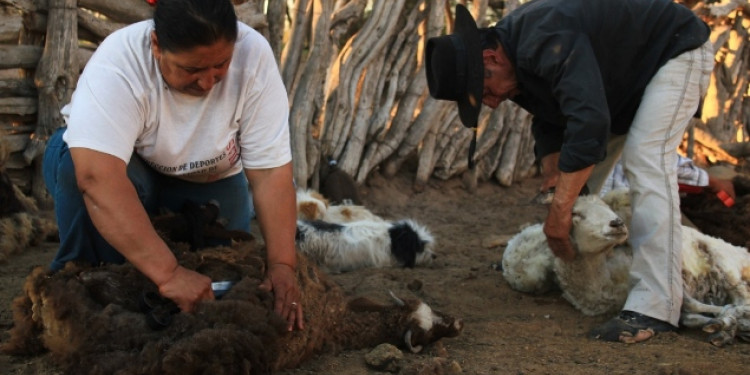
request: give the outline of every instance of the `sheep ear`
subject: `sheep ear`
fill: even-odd
[[[584,218],[584,217],[580,212],[574,211],[572,213],[572,220],[573,224],[576,224],[585,219]]]
[[[392,298],[397,305],[400,306],[405,306],[406,304],[403,300],[397,297],[393,292],[389,290],[389,293]]]
[[[411,329],[408,329],[404,336],[404,340],[407,347],[412,353],[418,353],[422,350],[423,346],[419,345],[415,346],[413,346],[411,341],[412,333]]]

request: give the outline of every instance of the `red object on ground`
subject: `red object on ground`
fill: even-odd
[[[146,0],[146,1],[149,5],[154,6],[157,2],[157,0]]]
[[[729,196],[726,192],[722,190],[717,193],[717,197],[721,200],[726,207],[731,207],[733,206],[735,202],[733,198]]]

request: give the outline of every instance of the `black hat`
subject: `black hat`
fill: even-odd
[[[459,116],[465,127],[476,128],[481,107],[483,90],[483,65],[479,31],[475,22],[469,11],[462,4],[456,5],[454,30],[453,34],[430,38],[427,42],[426,49],[426,72],[428,85],[431,96],[437,99],[456,101],[458,105]]]

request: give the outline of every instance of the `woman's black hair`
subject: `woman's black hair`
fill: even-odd
[[[172,52],[184,51],[199,46],[206,46],[211,45],[220,40],[234,42],[237,38],[237,19],[233,5],[230,0],[159,0],[156,5],[153,18],[157,38],[161,49]]]

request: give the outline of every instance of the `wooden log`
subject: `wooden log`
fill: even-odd
[[[319,132],[314,127],[315,120],[314,116],[319,111],[323,101],[323,87],[318,83],[325,79],[327,64],[332,49],[331,42],[327,34],[330,27],[330,16],[333,11],[334,0],[314,0],[312,5],[315,15],[312,20],[313,30],[308,57],[291,101],[290,112],[290,119],[292,146],[295,160],[294,167],[294,173],[295,179],[300,187],[307,187],[307,181],[315,169],[314,167],[319,159],[320,148],[318,142],[313,136]]]
[[[274,55],[279,66],[281,66],[281,51],[283,47],[283,41],[287,8],[287,1],[270,1],[267,6],[266,17],[268,24],[268,40],[274,53]]]
[[[92,33],[97,38],[94,42],[99,42],[115,31],[126,26],[126,23],[112,21],[103,19],[97,16],[90,11],[83,9],[78,9],[77,16],[78,25]]]
[[[517,121],[510,126],[510,131],[504,147],[499,166],[495,174],[495,177],[502,186],[511,186],[517,163],[521,149],[523,137],[524,127],[530,127],[530,117],[527,117],[519,122]]]
[[[39,3],[43,3],[46,8],[46,1],[42,0],[1,0],[0,4],[6,5],[11,8],[19,10],[23,12],[33,12],[37,10],[39,6]]]
[[[235,7],[235,9],[238,20],[250,26],[267,38],[268,36],[268,22],[265,14],[263,14],[256,4],[249,3],[245,3]]]
[[[33,80],[29,78],[23,78],[21,79],[0,79],[0,97],[36,97],[37,91]]]
[[[34,69],[38,64],[42,54],[43,50],[41,47],[30,45],[0,45],[0,69],[9,69],[13,68],[30,69]]]
[[[456,122],[457,116],[457,111],[451,111],[447,110],[443,118],[439,118],[433,124],[423,139],[421,148],[419,152],[418,167],[413,185],[413,189],[418,192],[423,191],[434,169],[435,163],[437,159],[436,152],[438,149],[438,143],[437,141],[439,134],[443,132],[445,128],[449,127],[452,123]]]
[[[23,133],[28,135],[32,133],[34,129],[35,125],[28,123],[24,122],[16,116],[12,116],[16,118],[14,119],[9,116],[2,116],[9,118],[4,118],[0,117],[0,139],[8,135],[14,135]]]
[[[38,102],[36,98],[22,97],[7,97],[3,98],[0,98],[0,114],[23,115],[28,115],[37,113],[38,109]]]
[[[6,10],[0,9],[0,44],[17,44],[19,40],[21,30],[23,27],[23,20],[21,12],[17,10],[5,9]]]
[[[10,153],[19,152],[23,151],[30,142],[30,133],[22,134],[6,134],[2,135],[3,142],[6,142],[8,149]]]
[[[415,47],[419,40],[419,35],[414,32],[418,24],[424,18],[415,16],[414,12],[419,9],[415,9],[401,17],[400,23],[397,27],[398,32],[390,43],[380,55],[380,61],[371,64],[365,76],[366,80],[359,95],[360,99],[352,127],[351,135],[341,162],[341,168],[347,171],[356,171],[363,157],[362,152],[373,131],[372,127],[374,118],[384,115],[384,107],[376,108],[376,103],[383,102],[387,105],[392,105],[391,97],[381,98],[382,88],[387,80],[390,86],[395,86],[393,92],[398,92],[398,82],[409,78],[402,78],[401,72],[408,76],[412,69],[405,69],[403,65],[413,66],[408,62],[413,62],[416,51]],[[402,151],[407,154],[414,148],[402,143],[401,145],[411,149]],[[427,131],[426,126],[419,138]]]
[[[738,159],[750,157],[750,142],[739,142],[735,143],[723,143],[719,144],[719,147],[730,155]]]
[[[405,0],[396,0],[389,2],[380,2],[373,5],[372,12],[362,28],[353,39],[348,51],[341,51],[346,54],[343,59],[339,60],[340,66],[339,87],[340,93],[334,106],[332,116],[326,116],[326,132],[330,128],[331,132],[326,134],[326,138],[330,141],[329,145],[333,148],[333,155],[341,155],[350,131],[352,120],[357,108],[363,74],[372,61],[380,56],[384,49],[392,39],[393,35],[399,31],[395,29],[401,14],[404,10]],[[358,172],[354,169],[341,168],[352,176]],[[364,178],[357,180],[362,183]],[[350,163],[347,167],[352,168]]]
[[[145,0],[79,0],[78,5],[96,12],[102,13],[110,19],[117,22],[128,24],[151,18],[153,17],[153,9]],[[47,0],[51,3],[52,0]]]
[[[402,165],[410,154],[414,151],[430,129],[439,118],[443,118],[446,112],[452,109],[454,103],[443,101],[439,101],[432,98],[427,98],[424,105],[422,106],[422,110],[410,128],[407,135],[401,143],[396,151],[385,163],[383,167],[383,175],[389,178],[393,177],[400,170]]]
[[[31,190],[32,196],[44,207],[51,205],[51,200],[44,184],[41,169],[41,156],[45,149],[47,140],[54,130],[64,125],[60,110],[64,104],[69,102],[78,79],[78,46],[77,19],[78,13],[77,0],[48,0],[48,28],[45,41],[45,48],[36,70],[35,79],[39,93],[39,108],[36,128],[31,141],[24,152],[25,159],[30,163],[35,162]]]
[[[307,36],[307,31],[311,22],[310,12],[313,2],[309,0],[296,0],[294,4],[290,33],[290,37],[281,54],[281,71],[282,77],[288,92],[291,92],[294,82],[295,74],[300,63],[301,54],[304,49],[304,42]]]
[[[366,136],[369,128],[369,120],[375,111],[374,106],[376,90],[381,73],[384,68],[386,55],[381,51],[374,59],[361,77],[361,85],[359,86],[358,93],[357,111],[355,112],[349,127],[349,134],[344,141],[345,146],[339,159],[338,167],[345,171],[356,171],[359,165],[367,140]]]
[[[8,170],[13,169],[24,169],[29,167],[29,165],[26,161],[21,152],[17,152],[11,153],[5,161],[3,167]]]

